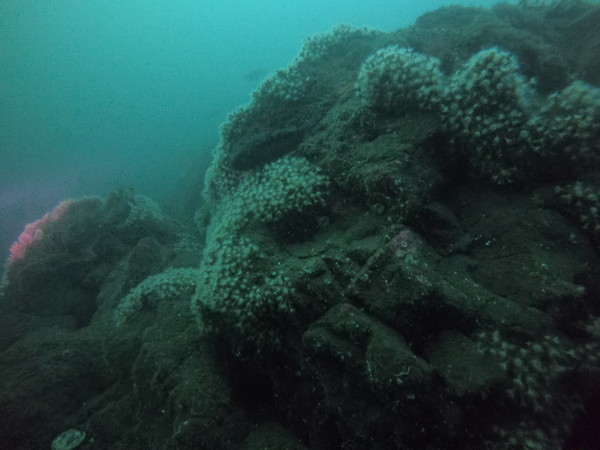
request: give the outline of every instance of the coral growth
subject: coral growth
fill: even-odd
[[[11,247],[9,256],[6,264],[9,265],[19,260],[22,260],[33,243],[42,239],[44,232],[50,224],[57,221],[65,212],[69,207],[73,201],[71,200],[63,200],[51,211],[47,213],[41,218],[31,223],[26,225],[24,230],[20,235],[15,243]]]
[[[280,262],[269,257],[254,241],[256,237],[242,235],[242,229],[258,224],[268,227],[285,220],[292,213],[295,221],[323,205],[327,194],[328,180],[320,171],[303,158],[285,157],[243,177],[234,193],[220,201],[213,214],[212,221],[207,231],[206,247],[203,256],[197,293],[193,303],[193,310],[198,312],[202,321],[214,330],[235,334],[238,339],[264,342],[271,332],[265,325],[285,321],[281,318],[292,310],[290,299],[293,290],[289,277],[282,268]]]
[[[297,59],[260,85],[248,104],[229,116],[205,180],[204,201],[195,217],[196,227],[171,221],[152,200],[124,188],[106,198],[71,201],[27,229],[8,264],[0,303],[0,435],[6,448],[48,448],[53,439],[69,444],[86,435],[85,448],[247,449],[251,448],[322,449],[549,449],[598,447],[600,351],[599,163],[600,108],[598,52],[600,7],[583,2],[527,2],[488,9],[452,7],[426,14],[411,28],[389,33],[340,27],[307,41]]]

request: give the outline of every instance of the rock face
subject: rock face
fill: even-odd
[[[19,259],[8,263],[0,301],[0,433],[4,449],[46,448],[65,431],[76,430],[86,437],[77,448],[251,449],[255,448],[372,449],[505,448],[524,449],[597,448],[600,393],[600,298],[599,209],[600,181],[599,6],[576,2],[524,2],[519,6],[499,5],[489,10],[454,7],[428,13],[407,29],[387,33],[339,27],[328,34],[309,39],[297,59],[259,86],[250,104],[230,115],[207,176],[199,231],[168,221],[152,201],[123,190],[107,198],[72,201],[64,213],[41,231]]]

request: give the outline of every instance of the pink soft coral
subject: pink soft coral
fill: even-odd
[[[10,254],[7,261],[7,266],[17,261],[23,259],[29,247],[35,242],[42,238],[44,232],[50,224],[58,220],[66,211],[73,202],[73,200],[63,200],[51,211],[47,213],[42,217],[34,222],[27,224],[24,230],[20,235],[18,239],[10,248]]]

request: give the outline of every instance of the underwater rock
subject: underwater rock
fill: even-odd
[[[308,40],[297,59],[265,81],[253,95],[251,103],[233,113],[221,129],[221,140],[205,178],[204,205],[197,216],[198,232],[171,221],[152,200],[123,189],[107,198],[70,203],[64,215],[22,238],[8,267],[0,303],[0,433],[9,448],[45,448],[66,428],[85,430],[89,449],[123,448],[222,449],[262,446],[329,449],[540,448],[595,448],[600,440],[596,428],[584,425],[598,422],[598,337],[600,256],[596,244],[599,114],[597,85],[598,6],[579,1],[537,5],[528,2],[485,9],[450,7],[426,14],[413,27],[388,33],[343,27]]]

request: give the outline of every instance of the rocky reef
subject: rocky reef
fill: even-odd
[[[0,305],[0,432],[4,449],[48,448],[54,442],[75,442],[80,449],[529,449],[598,448],[600,409],[600,200],[600,7],[583,1],[502,3],[490,9],[448,7],[423,15],[413,26],[390,33],[341,26],[308,40],[297,58],[261,84],[248,104],[230,114],[205,179],[204,199],[192,228],[170,221],[151,200],[124,189],[106,199],[90,198],[70,201],[32,226],[15,247],[4,277]]]

